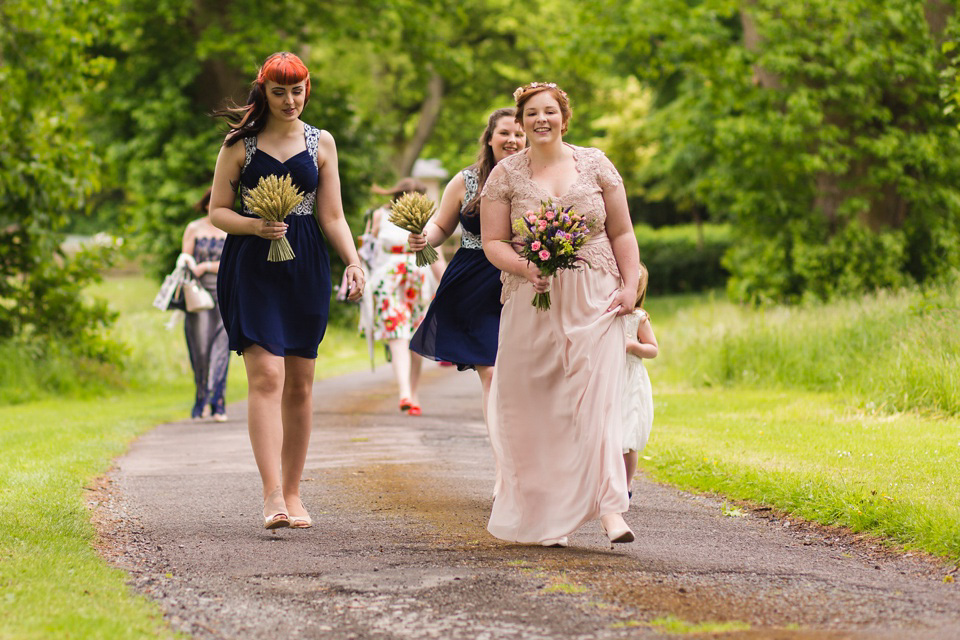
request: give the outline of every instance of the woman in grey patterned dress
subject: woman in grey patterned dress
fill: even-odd
[[[216,288],[221,254],[227,234],[214,226],[209,218],[210,187],[194,208],[204,213],[203,217],[190,222],[185,229],[182,241],[183,260],[214,300],[215,305],[212,309],[195,312],[187,312],[184,325],[187,346],[196,386],[195,402],[190,415],[196,420],[211,414],[216,421],[223,421],[227,419],[224,396],[229,362],[229,350],[227,337],[220,314]]]

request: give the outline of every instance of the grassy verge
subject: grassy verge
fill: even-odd
[[[655,478],[684,488],[716,492],[729,497],[771,505],[806,519],[879,535],[908,547],[939,554],[960,562],[960,478],[960,419],[930,419],[914,414],[891,415],[854,410],[834,395],[812,392],[774,392],[755,390],[702,390],[657,392],[655,430],[643,466]]]
[[[683,487],[771,505],[812,521],[843,526],[960,561],[960,419],[952,409],[957,373],[956,331],[943,325],[944,315],[952,313],[949,293],[906,292],[829,305],[761,311],[740,308],[710,296],[666,297],[652,302],[650,310],[661,346],[661,356],[648,365],[654,387],[656,418],[643,466],[654,478]],[[912,377],[910,372],[923,370],[926,374]]]
[[[122,312],[115,333],[131,346],[129,389],[93,399],[53,399],[0,408],[0,522],[0,638],[120,638],[171,637],[158,607],[128,590],[123,572],[107,567],[92,548],[94,533],[84,504],[82,487],[109,467],[111,460],[122,453],[131,440],[157,423],[186,418],[192,405],[193,386],[180,324],[170,331],[163,327],[169,316],[149,308],[156,286],[142,278],[120,278],[99,286]],[[366,347],[353,331],[331,328],[320,350],[317,371],[318,379],[366,366]],[[228,405],[246,395],[242,362],[234,357],[228,382]]]
[[[894,412],[912,410],[952,415],[960,413],[960,287],[946,287],[924,291],[908,290],[809,306],[756,309],[737,306],[715,296],[674,297],[651,301],[651,314],[667,333],[670,364],[662,367],[669,380],[699,387],[760,388],[837,392],[859,407]]]

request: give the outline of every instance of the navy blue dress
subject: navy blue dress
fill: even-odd
[[[306,150],[282,162],[257,148],[256,136],[244,139],[246,157],[241,176],[241,197],[257,186],[259,178],[270,175],[290,175],[293,183],[304,195],[302,203],[287,216],[287,236],[296,257],[289,261],[267,262],[270,241],[254,235],[228,235],[223,248],[217,286],[220,310],[229,340],[229,348],[239,353],[255,343],[275,355],[315,358],[328,321],[331,290],[330,265],[325,243],[314,212],[319,177],[317,159],[320,130],[304,124]],[[242,215],[256,217],[244,204]]]
[[[410,349],[426,358],[454,363],[461,370],[495,364],[501,308],[501,272],[486,259],[480,240],[480,211],[465,211],[465,205],[472,200],[478,189],[478,177],[472,168],[461,171],[466,189],[459,217],[462,230],[461,245],[444,272],[436,293],[423,321],[411,340]]]

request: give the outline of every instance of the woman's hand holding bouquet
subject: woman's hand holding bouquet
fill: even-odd
[[[589,236],[589,229],[583,217],[575,212],[572,207],[560,208],[553,204],[552,199],[542,203],[538,211],[528,211],[512,225],[517,240],[506,241],[518,248],[518,253],[536,267],[541,276],[549,277],[564,269],[579,268],[579,263],[587,262],[577,254]],[[532,303],[538,310],[548,310],[551,304],[549,290],[535,293]]]
[[[250,190],[244,200],[248,207],[265,221],[265,225],[269,223],[283,223],[284,218],[302,201],[303,196],[293,184],[289,175],[279,178],[273,174],[265,177],[261,177],[256,187]],[[285,261],[293,259],[295,255],[289,242],[282,234],[285,226],[274,231],[275,238],[271,239],[267,260],[271,262]]]

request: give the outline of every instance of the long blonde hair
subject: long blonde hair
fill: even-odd
[[[635,309],[642,309],[647,290],[649,277],[649,273],[645,265],[641,261],[639,264],[639,276],[636,301],[635,304]]]

